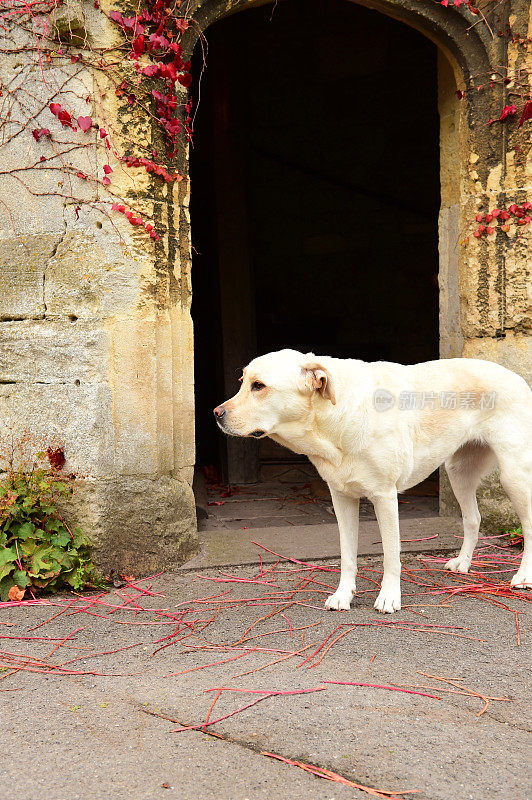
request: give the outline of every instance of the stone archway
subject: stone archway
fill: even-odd
[[[505,58],[506,44],[501,38],[494,38],[485,26],[473,25],[466,14],[450,14],[446,7],[428,2],[390,0],[386,2],[364,2],[360,4],[398,20],[418,30],[438,46],[438,101],[440,116],[440,156],[441,202],[439,218],[440,358],[465,356],[494,359],[529,376],[530,368],[526,355],[518,355],[518,350],[508,359],[511,346],[501,346],[513,324],[507,315],[505,255],[501,247],[491,249],[489,267],[469,255],[459,243],[466,238],[468,227],[478,212],[500,204],[505,188],[500,179],[507,154],[507,144],[502,135],[486,136],[487,121],[494,117],[494,109],[505,105],[504,83],[492,85],[489,92],[477,88]],[[262,3],[247,2],[225,3],[201,3],[196,15],[199,30],[204,31],[216,21]],[[488,480],[484,486],[483,510],[493,522],[508,519],[509,505],[500,506],[501,494],[496,481]],[[458,509],[445,477],[442,473],[441,514],[454,514]],[[491,284],[495,290],[489,301],[487,287]]]

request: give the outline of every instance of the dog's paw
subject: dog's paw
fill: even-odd
[[[451,572],[458,573],[466,574],[469,572],[471,561],[467,556],[462,556],[460,555],[447,561],[444,566],[444,569],[450,570]]]
[[[515,588],[521,588],[532,589],[532,571],[527,572],[520,569],[511,579],[511,586]]]
[[[350,608],[352,598],[355,590],[347,589],[349,590],[341,589],[343,590],[338,589],[335,593],[328,597],[325,603],[325,608],[331,610],[349,610]]]
[[[382,588],[374,604],[374,608],[383,613],[392,613],[401,610],[401,592],[399,587],[393,588],[387,587],[389,588]]]

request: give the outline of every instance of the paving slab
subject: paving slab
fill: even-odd
[[[337,523],[256,528],[249,530],[236,529],[232,530],[216,529],[200,532],[200,552],[183,566],[185,570],[196,570],[219,566],[257,564],[261,558],[266,564],[278,559],[267,550],[272,550],[283,556],[303,561],[314,561],[339,557],[339,536]],[[459,550],[462,536],[462,524],[460,520],[443,517],[402,518],[401,522],[402,552],[446,552]],[[382,545],[377,521],[361,519],[359,533],[359,555],[373,555],[382,553]]]

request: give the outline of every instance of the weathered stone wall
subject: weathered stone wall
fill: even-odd
[[[532,312],[531,237],[529,227],[522,234],[514,224],[506,237],[496,225],[496,234],[475,239],[472,235],[475,215],[497,208],[505,208],[531,199],[530,178],[532,173],[530,128],[518,128],[517,120],[509,125],[497,122],[490,126],[489,119],[497,119],[504,106],[516,102],[517,93],[527,89],[514,79],[493,92],[494,102],[487,118],[478,108],[467,109],[452,91],[448,67],[440,64],[441,167],[442,203],[440,218],[440,351],[442,357],[461,356],[495,361],[519,373],[532,385]],[[483,85],[482,94],[491,88],[489,78],[511,77],[531,71],[532,57],[517,39],[531,37],[532,17],[529,3],[512,2],[505,7],[505,17],[513,27],[516,41],[495,35],[499,41],[487,45],[491,70],[473,75],[473,85]],[[494,528],[504,528],[519,522],[494,470],[482,483],[478,495],[484,525]],[[440,512],[449,515],[457,514],[458,507],[443,468],[441,474]],[[457,88],[467,88],[467,75],[462,71],[455,71]],[[524,103],[522,99],[518,106],[519,116]]]
[[[66,471],[81,475],[71,511],[96,545],[96,559],[103,568],[146,573],[180,563],[195,550],[197,541],[194,500],[191,487],[194,458],[192,331],[190,301],[186,195],[177,183],[161,186],[144,173],[129,175],[111,153],[114,191],[127,197],[132,187],[147,213],[161,220],[168,234],[156,243],[119,215],[102,215],[96,209],[50,194],[59,180],[57,173],[25,172],[2,176],[3,189],[0,207],[0,439],[18,439],[29,430],[38,450],[53,437],[65,447]],[[116,136],[152,138],[152,131],[132,114],[102,77],[69,64],[69,59],[44,64],[44,79],[31,53],[2,58],[2,82],[7,85],[16,69],[24,73],[25,86],[42,100],[43,109],[31,126],[52,126],[47,104],[65,78],[65,71],[76,70],[78,91],[67,98],[71,110],[103,121]],[[18,168],[38,159],[44,148],[32,139],[17,135],[3,150],[3,167]],[[101,16],[93,15],[87,2],[78,22],[99,45],[115,41],[118,34],[111,23],[100,29]],[[86,174],[94,171],[95,148],[88,147],[70,154],[67,161]],[[81,181],[74,177],[74,194],[84,191]]]
[[[76,214],[74,203],[53,194],[53,176],[30,175],[30,192],[15,175],[3,174],[0,208],[0,435],[18,435],[28,428],[38,441],[54,435],[64,446],[68,469],[85,476],[75,497],[73,512],[97,545],[97,559],[103,567],[144,573],[182,562],[196,547],[194,500],[191,488],[194,459],[193,333],[190,315],[190,248],[187,182],[158,186],[149,176],[135,177],[135,191],[142,195],[145,208],[163,223],[167,234],[158,243],[145,238],[122,218],[115,220],[85,206]],[[488,124],[511,99],[512,83],[490,82],[491,70],[506,65],[512,74],[526,66],[527,50],[504,36],[492,35],[482,22],[472,27],[466,10],[446,8],[429,0],[379,0],[365,4],[418,28],[441,47],[440,82],[442,207],[440,218],[441,355],[477,357],[498,361],[532,380],[531,331],[530,229],[523,230],[516,244],[501,233],[477,240],[471,236],[476,213],[530,199],[530,126]],[[151,127],[139,123],[97,74],[61,62],[43,65],[47,81],[44,85],[38,64],[18,52],[3,59],[0,68],[4,85],[20,70],[27,88],[45,105],[67,70],[79,91],[71,99],[78,112],[107,120],[129,137],[154,137]],[[190,5],[197,24],[191,28],[189,44],[216,19],[254,4],[245,0],[214,2],[207,0]],[[76,4],[78,23],[99,44],[116,41],[116,30],[91,11],[92,3]],[[490,523],[507,524],[510,519],[509,505],[501,500],[497,485],[491,477],[482,489],[482,509]],[[498,7],[521,37],[532,36],[532,17],[528,0],[509,0]],[[15,138],[3,150],[2,168],[15,168],[38,156],[38,146]],[[95,156],[86,149],[72,154],[73,167],[84,171]],[[114,162],[116,181],[127,195],[131,178]],[[442,513],[453,513],[453,502],[444,482],[441,501]],[[34,124],[45,125],[48,120],[37,108]],[[92,98],[89,104],[75,99],[85,93]],[[466,92],[460,101],[456,89]]]

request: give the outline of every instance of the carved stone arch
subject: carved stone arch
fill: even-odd
[[[434,42],[451,64],[457,85],[461,88],[474,89],[482,79],[486,80],[491,72],[507,62],[505,39],[491,34],[486,24],[478,24],[478,16],[471,22],[471,15],[455,7],[445,7],[433,0],[348,0],[385,14],[414,28]],[[269,4],[272,0],[200,0],[194,14],[195,26],[191,27],[185,46],[191,52],[199,38],[208,27],[222,19],[248,9]],[[489,93],[472,91],[466,98],[469,120],[491,118],[491,112],[503,93],[502,87],[499,92]],[[484,149],[482,167],[488,169],[487,163],[502,156],[497,141],[488,142],[480,142]],[[510,4],[504,0],[505,6]]]
[[[479,69],[489,70],[495,50],[499,49],[485,26],[474,25],[471,21],[471,17],[455,8],[447,8],[431,0],[349,0],[351,1],[390,16],[415,28],[431,39],[440,47],[455,58],[457,63],[463,71],[465,80]],[[194,44],[200,34],[215,22],[246,9],[269,4],[272,0],[200,0],[194,13],[196,25],[191,29],[189,43]]]

